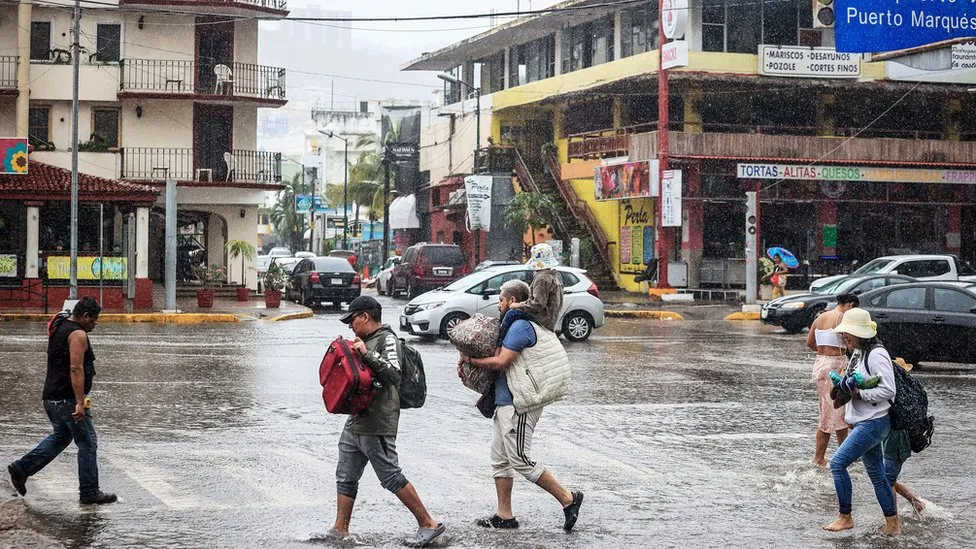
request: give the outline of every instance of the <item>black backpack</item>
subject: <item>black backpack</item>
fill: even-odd
[[[892,361],[896,392],[895,398],[888,401],[891,405],[889,412],[891,429],[905,431],[908,435],[912,452],[919,453],[931,444],[931,439],[934,429],[934,416],[929,416],[927,409],[928,404],[927,393],[918,380],[912,376],[896,362]],[[870,349],[865,355],[865,367],[871,375],[867,362]]]
[[[403,360],[401,364],[401,380],[399,389],[400,409],[420,408],[424,405],[427,393],[426,378],[421,354],[413,347],[407,344],[403,338],[399,337]]]

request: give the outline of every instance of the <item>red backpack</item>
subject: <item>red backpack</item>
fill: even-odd
[[[319,372],[320,382],[323,388],[322,395],[327,411],[336,414],[358,414],[368,409],[375,397],[374,378],[372,370],[363,363],[358,353],[350,346],[349,341],[340,337],[331,343],[321,362]]]

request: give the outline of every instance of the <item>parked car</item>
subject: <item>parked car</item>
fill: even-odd
[[[503,283],[512,279],[519,279],[531,284],[534,271],[523,265],[497,267],[476,272],[413,299],[406,305],[400,317],[400,330],[411,334],[431,337],[444,336],[459,322],[477,313],[498,318],[498,294]],[[604,323],[604,309],[596,284],[587,277],[584,270],[561,266],[557,268],[564,286],[563,306],[556,323],[557,333],[562,333],[569,341],[584,341]]]
[[[873,320],[878,324],[878,336],[893,357],[902,357],[907,362],[915,364],[923,361],[965,363],[976,363],[976,290],[954,283],[932,282],[917,282],[872,291],[861,295],[861,307],[869,311]]]
[[[294,257],[297,258],[312,258],[317,257],[315,256],[317,255],[312,252],[306,251],[298,251],[300,252],[295,252]]]
[[[380,295],[387,295],[389,291],[390,279],[394,269],[403,259],[399,256],[390,256],[387,260],[383,267],[377,275],[376,280],[377,290]]]
[[[257,255],[255,263],[256,270],[259,278],[263,277],[267,270],[272,260],[276,258],[282,258],[293,257],[292,251],[285,247],[274,247],[265,255]]]
[[[405,294],[410,300],[422,293],[448,284],[470,273],[463,251],[458,245],[418,243],[410,247],[405,251],[402,262],[394,268],[389,285],[391,295]]]
[[[348,303],[361,295],[361,280],[359,275],[345,259],[333,257],[316,257],[303,259],[295,266],[289,278],[291,285],[291,292],[297,296],[297,302],[310,307],[329,301],[334,308],[338,308],[342,302]]]
[[[898,255],[879,257],[867,263],[851,274],[857,275],[894,273],[912,277],[918,280],[955,280],[976,281],[976,270],[966,262],[953,255],[945,254],[933,254],[931,255]],[[842,278],[847,275],[836,275],[817,279],[810,286],[810,292],[816,292],[823,286]]]
[[[339,257],[344,258],[355,268],[358,262],[358,257],[355,251],[348,250],[333,250],[328,253],[329,257]]]
[[[764,303],[760,315],[762,323],[782,327],[789,333],[797,333],[810,326],[815,318],[823,311],[836,304],[836,296],[846,293],[862,294],[875,289],[892,285],[914,282],[913,278],[907,276],[892,274],[883,274],[879,275],[853,275],[837,280],[822,288],[821,292],[786,296]]]

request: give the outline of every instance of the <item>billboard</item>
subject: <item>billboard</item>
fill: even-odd
[[[99,280],[102,273],[102,280],[109,280],[122,281],[127,280],[127,257],[108,257],[86,256],[77,258],[78,269],[77,276],[78,280]],[[47,279],[70,279],[70,256],[47,256]]]
[[[595,199],[598,201],[653,197],[658,195],[658,160],[653,160],[602,165],[594,168],[594,179]]]
[[[18,174],[23,175],[28,173],[28,143],[26,138],[0,138],[0,175],[11,174]]]
[[[936,2],[928,0],[836,0],[835,38],[837,52],[871,53],[901,50],[961,38],[973,37],[976,33],[976,4],[970,1],[959,1],[951,0]]]
[[[491,204],[492,186],[494,179],[492,176],[468,176],[464,178],[466,194],[468,219],[471,231],[481,229],[489,231],[491,224]]]

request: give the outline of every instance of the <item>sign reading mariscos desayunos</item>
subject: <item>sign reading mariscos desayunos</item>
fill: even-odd
[[[843,181],[927,183],[966,184],[976,184],[976,171],[928,169],[888,168],[876,167],[820,165],[795,165],[752,163],[739,163],[737,167],[737,177],[744,179],[806,180]]]
[[[767,76],[776,76],[814,78],[858,78],[861,73],[861,60],[859,54],[841,53],[832,48],[814,48],[793,46],[759,45],[759,74]]]
[[[976,4],[971,0],[836,0],[835,39],[837,51],[856,53],[884,52],[906,49],[949,40],[976,36]]]

